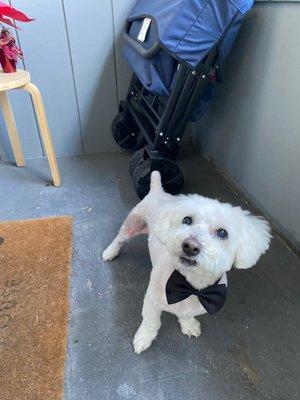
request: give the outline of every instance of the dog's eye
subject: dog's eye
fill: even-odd
[[[221,239],[226,239],[228,236],[228,234],[226,230],[222,228],[221,228],[216,231],[216,235]]]
[[[187,216],[183,218],[182,223],[182,224],[191,225],[193,221],[191,217]]]

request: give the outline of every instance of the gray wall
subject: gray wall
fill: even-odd
[[[29,24],[22,24],[22,30],[18,32],[19,42],[25,54],[24,64],[19,63],[19,68],[25,68],[30,72],[33,82],[38,85],[43,95],[49,123],[58,156],[118,150],[110,135],[110,123],[117,112],[118,94],[123,95],[128,83],[130,74],[128,69],[121,59],[119,34],[126,15],[134,0],[12,0],[10,3],[37,20]],[[40,141],[32,106],[27,94],[16,91],[10,93],[11,100],[24,149],[26,158],[34,158],[44,156]],[[0,115],[0,159],[13,159],[2,117]]]
[[[193,127],[193,134],[196,142],[203,150],[207,157],[211,157],[220,169],[231,176],[236,183],[243,188],[296,239],[300,241],[300,76],[299,72],[300,60],[300,4],[292,3],[267,3],[256,5],[248,15],[232,50],[225,68],[224,82],[220,86],[214,103],[210,111],[203,120]]]
[[[299,180],[299,108],[300,76],[298,72],[300,63],[299,39],[300,35],[300,4],[263,2],[258,4],[247,17],[227,63],[224,82],[221,86],[211,112],[193,129],[197,144],[202,147],[205,154],[212,157],[218,166],[227,173],[275,218],[295,238],[300,239]],[[134,0],[10,0],[12,5],[23,10],[30,16],[36,18],[35,22],[23,25],[18,37],[25,54],[25,62],[19,66],[30,70],[33,82],[37,84],[42,92],[58,156],[118,150],[110,135],[111,120],[117,111],[118,100],[125,94],[130,74],[127,66],[122,59],[120,33],[123,22]],[[40,158],[43,154],[32,106],[27,94],[15,90],[10,95],[26,158]],[[12,159],[11,151],[3,121],[0,115],[0,159]]]

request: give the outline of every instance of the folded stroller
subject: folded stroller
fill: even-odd
[[[137,195],[142,198],[149,192],[151,170],[160,170],[164,189],[171,194],[179,193],[183,185],[183,175],[175,162],[181,140],[188,122],[199,120],[211,98],[215,82],[220,82],[222,65],[235,38],[245,14],[253,6],[253,0],[138,0],[126,21],[123,36],[125,41],[124,56],[134,72],[129,88],[126,100],[120,102],[119,111],[112,124],[112,133],[117,143],[123,148],[135,151],[129,169]]]

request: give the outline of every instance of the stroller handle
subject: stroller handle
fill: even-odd
[[[151,58],[157,54],[161,48],[160,44],[158,41],[153,44],[149,49],[145,49],[140,43],[129,35],[129,31],[131,23],[128,21],[126,21],[123,33],[123,39],[139,54],[142,58],[147,59]]]

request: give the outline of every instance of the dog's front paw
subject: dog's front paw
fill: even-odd
[[[113,242],[103,251],[102,256],[103,261],[109,261],[115,258],[119,253],[120,249],[119,245]]]
[[[182,332],[188,336],[191,337],[196,337],[200,336],[201,332],[201,326],[200,322],[197,319],[193,318],[184,319],[186,318],[180,318],[179,321],[181,328]]]
[[[152,342],[155,338],[157,335],[157,331],[151,330],[142,325],[141,325],[135,335],[133,342],[134,350],[136,354],[139,354],[147,349],[151,346]]]

